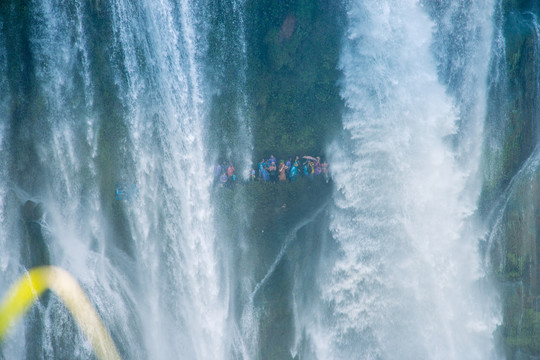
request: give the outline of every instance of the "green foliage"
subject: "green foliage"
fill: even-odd
[[[516,254],[512,253],[506,253],[506,261],[504,265],[502,276],[505,280],[517,280],[522,278],[525,267],[525,258]]]
[[[528,309],[523,313],[523,317],[521,325],[521,330],[520,334],[523,338],[524,346],[529,353],[537,355],[540,355],[540,312]]]
[[[510,359],[514,358],[516,351],[520,350],[533,356],[540,356],[540,312],[530,308],[526,309],[522,308],[521,296],[516,292],[508,297],[505,306],[505,320],[502,329],[502,333],[505,345],[507,348],[507,355]]]

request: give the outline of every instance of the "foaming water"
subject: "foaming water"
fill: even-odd
[[[420,359],[487,359],[492,355],[492,336],[497,320],[485,304],[490,294],[482,292],[480,283],[484,274],[477,248],[478,233],[473,229],[469,219],[474,212],[478,188],[476,178],[480,147],[471,145],[481,130],[484,113],[486,69],[480,72],[479,84],[463,84],[465,90],[478,85],[480,90],[473,89],[473,105],[467,106],[441,83],[432,47],[435,24],[417,1],[356,2],[349,4],[348,13],[349,27],[342,52],[341,65],[343,71],[342,94],[348,109],[343,121],[345,131],[341,139],[329,148],[332,177],[338,187],[331,227],[336,249],[334,255],[325,260],[327,271],[322,266],[320,316],[309,331],[318,359],[350,358],[367,359],[415,358]],[[490,30],[480,40],[479,52],[489,50]],[[467,63],[479,57],[465,54],[446,53]],[[490,19],[490,4],[484,4],[481,15]],[[455,92],[466,98],[462,89]],[[474,105],[476,110],[462,111]],[[458,66],[456,71],[467,72]]]
[[[125,359],[255,359],[275,340],[265,338],[275,326],[261,321],[286,321],[289,297],[295,327],[276,341],[291,343],[291,357],[310,359],[493,359],[491,335],[497,321],[477,246],[480,233],[473,221],[479,189],[477,175],[485,105],[491,24],[491,0],[466,5],[456,0],[437,5],[414,1],[347,1],[347,27],[341,55],[341,94],[347,106],[341,135],[327,151],[336,190],[332,202],[296,224],[267,264],[261,263],[249,234],[251,205],[236,192],[232,200],[242,216],[234,225],[238,238],[222,238],[220,217],[213,207],[209,164],[219,155],[237,159],[237,173],[245,176],[252,156],[251,111],[247,77],[248,65],[246,0],[231,0],[217,3],[182,0],[43,1],[4,10],[22,23],[18,29],[8,18],[0,19],[0,91],[0,114],[10,114],[9,121],[0,121],[0,279],[2,293],[30,265],[22,254],[38,231],[51,255],[48,261],[69,271],[84,287]],[[60,302],[53,298],[36,305],[35,316],[13,329],[0,357],[23,359],[27,348],[45,359],[92,358],[92,351]],[[221,96],[229,127],[218,145],[208,143],[213,98]],[[329,228],[331,233],[306,253],[297,248],[304,237],[297,234],[304,226],[321,233]],[[287,289],[265,294],[270,302],[256,302],[275,276],[290,276],[292,295]],[[28,220],[21,209],[27,199],[41,204],[44,216]],[[128,189],[127,199],[114,199],[120,185]],[[277,274],[283,263],[292,271]]]
[[[40,220],[40,229],[51,255],[49,261],[64,268],[76,277],[88,294],[125,358],[167,359],[180,357],[196,359],[224,359],[226,351],[225,323],[228,295],[221,285],[219,250],[216,245],[210,194],[211,181],[205,160],[204,129],[208,109],[202,57],[206,50],[204,38],[205,7],[187,1],[133,2],[119,0],[109,3],[77,1],[68,4],[52,0],[29,5],[29,50],[35,65],[30,76],[36,87],[26,100],[39,110],[27,115],[12,129],[0,123],[0,148],[9,137],[9,154],[0,156],[1,163],[16,162],[17,166],[10,176],[18,191],[16,209],[29,198],[42,204],[45,215]],[[40,344],[25,344],[44,358],[91,357],[92,352],[59,302],[54,300],[40,306],[43,321],[27,325],[40,328]],[[2,265],[15,267],[13,278],[26,267],[17,247],[4,242],[6,238],[21,237],[23,232],[3,227],[2,240]],[[10,188],[5,170],[0,170],[0,217],[4,214],[4,201]],[[130,200],[114,198],[117,186],[126,186]],[[9,345],[4,351],[7,358],[21,358]],[[13,211],[8,224],[17,223],[18,211]],[[1,282],[3,291],[10,284]]]
[[[165,358],[176,357],[180,354],[189,358],[222,358],[226,354],[223,346],[227,295],[222,293],[218,273],[219,260],[215,240],[209,194],[210,182],[204,157],[203,131],[206,113],[204,82],[200,59],[205,47],[195,34],[202,29],[197,22],[205,20],[194,4],[183,0],[179,3],[164,1],[157,6],[149,3],[134,4],[118,2],[115,7],[115,23],[117,48],[125,71],[120,73],[125,95],[123,102],[129,112],[126,118],[130,136],[128,141],[132,147],[133,170],[127,170],[138,189],[138,200],[126,205],[130,220],[130,230],[134,237],[135,253],[142,255],[136,260],[140,268],[141,282],[146,294],[140,311],[145,328],[153,329],[144,334],[150,357]],[[147,29],[144,33],[136,32],[142,28]],[[146,56],[140,57],[141,50]]]

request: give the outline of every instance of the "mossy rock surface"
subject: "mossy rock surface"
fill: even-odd
[[[213,194],[215,208],[219,214],[218,229],[226,234],[223,238],[235,239],[234,247],[243,247],[233,253],[236,257],[234,272],[241,279],[245,271],[253,281],[253,286],[258,285],[258,290],[253,296],[253,304],[258,315],[258,359],[291,359],[290,351],[294,336],[294,326],[292,296],[297,271],[304,273],[307,269],[312,269],[320,255],[322,231],[328,224],[320,224],[323,211],[328,204],[334,189],[332,181],[326,182],[322,175],[311,180],[299,177],[295,182],[268,183],[257,181],[236,184],[233,188],[215,187]],[[237,294],[240,305],[236,311],[240,314],[244,300]],[[239,294],[242,289],[235,289]]]
[[[508,360],[517,359],[524,355],[540,357],[540,331],[538,319],[540,308],[540,269],[538,261],[540,256],[540,167],[531,161],[522,171],[509,191],[507,200],[496,229],[497,233],[490,257],[500,284],[503,315],[503,322],[500,327],[498,333],[502,339]]]

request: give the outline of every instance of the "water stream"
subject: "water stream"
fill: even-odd
[[[480,163],[488,94],[488,75],[498,34],[493,28],[494,1],[347,1],[339,63],[342,79],[337,85],[345,106],[341,130],[328,142],[327,155],[335,188],[330,199],[292,226],[286,237],[268,246],[248,237],[253,205],[237,197],[236,238],[223,238],[224,216],[216,211],[211,169],[217,160],[235,159],[239,179],[246,178],[254,156],[252,130],[257,120],[248,74],[257,67],[249,61],[248,23],[261,14],[249,14],[246,1],[130,0],[37,0],[0,6],[0,272],[0,297],[23,272],[37,265],[54,264],[64,268],[81,283],[125,359],[267,359],[261,349],[274,340],[263,337],[275,326],[291,323],[289,342],[276,344],[296,359],[495,359],[493,333],[500,320],[495,292],[489,284],[477,241],[485,234],[475,218],[480,190]],[[92,348],[59,300],[50,296],[42,300],[10,332],[0,348],[0,357],[8,359],[92,359]],[[312,237],[320,242],[294,264],[294,255],[310,236],[297,234],[305,228],[318,233]],[[287,307],[282,324],[262,324],[263,313]],[[288,285],[272,294],[277,279]],[[257,259],[245,257],[269,249]]]

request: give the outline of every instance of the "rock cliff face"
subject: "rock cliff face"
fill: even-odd
[[[479,207],[489,229],[485,243],[485,250],[500,288],[503,316],[503,321],[498,331],[500,343],[508,359],[540,359],[540,263],[540,153],[537,149],[540,119],[540,49],[539,4],[532,0],[501,1],[496,4],[492,60],[489,80],[488,109],[484,136],[483,187]],[[254,160],[273,153],[281,158],[297,154],[321,152],[340,122],[343,105],[339,95],[339,40],[343,33],[343,9],[323,0],[313,2],[300,0],[277,3],[270,1],[255,2],[248,6],[251,20],[246,24],[248,46],[252,50],[248,55],[247,84],[252,105]],[[269,259],[260,259],[257,278],[261,279],[283,243],[275,238],[285,238],[286,231],[279,237],[275,230],[287,228],[280,221],[264,231],[263,226],[269,226],[261,212],[274,212],[281,215],[292,210],[281,209],[281,204],[267,205],[274,200],[255,195],[259,189],[246,190],[252,195],[248,207],[258,204],[251,212],[253,216],[250,238],[260,240],[249,247],[260,254],[272,254]],[[283,329],[261,326],[261,339],[288,338],[285,329],[290,321],[287,274],[294,266],[286,260],[275,269],[277,275],[268,286],[280,286],[284,298],[266,298],[264,289],[255,301],[263,301],[272,310],[270,319],[259,319],[261,324],[283,324]],[[270,341],[260,347],[269,350],[276,345]],[[302,218],[301,210],[296,209],[294,216]],[[279,351],[287,347],[285,340]]]
[[[259,159],[272,153],[280,158],[305,154],[316,155],[321,153],[335,130],[341,126],[341,112],[343,104],[339,94],[338,82],[341,74],[338,68],[340,41],[343,29],[343,6],[337,2],[325,0],[309,1],[278,1],[254,1],[247,9],[251,19],[247,26],[248,62],[249,67],[247,80],[254,109],[253,116],[255,120],[253,128],[254,157]]]
[[[538,236],[540,232],[540,208],[539,204],[540,188],[540,173],[538,153],[536,151],[516,176],[504,198],[504,203],[497,212],[491,236],[492,244],[490,251],[491,258],[495,273],[499,280],[502,297],[503,313],[503,323],[499,329],[508,359],[537,358],[540,354],[540,317],[539,266],[538,262],[540,251]]]
[[[538,151],[538,135],[540,115],[539,83],[540,75],[540,29],[538,24],[539,4],[534,1],[502,1],[496,13],[497,33],[494,40],[495,55],[492,61],[488,119],[486,123],[485,142],[484,185],[480,205],[490,229],[487,241],[489,259],[500,285],[503,314],[503,322],[499,329],[500,338],[507,359],[540,359],[540,295],[539,282],[540,268],[538,262],[540,251],[540,158]]]
[[[50,24],[40,18],[42,2],[0,1],[0,91],[0,145],[0,216],[8,241],[0,240],[0,263],[12,276],[21,270],[59,260],[69,266],[84,258],[95,275],[86,286],[110,301],[100,309],[110,325],[115,323],[118,339],[125,339],[125,355],[148,351],[149,359],[160,353],[166,359],[185,343],[188,356],[222,343],[234,348],[221,358],[291,359],[316,358],[314,340],[297,323],[298,308],[311,318],[312,298],[317,298],[317,270],[327,265],[320,259],[340,256],[331,228],[333,202],[340,183],[301,178],[295,183],[244,183],[233,189],[214,187],[211,199],[217,215],[209,221],[206,187],[196,186],[207,167],[199,153],[205,151],[209,158],[228,157],[239,171],[272,154],[281,160],[296,155],[323,155],[328,144],[349,129],[343,127],[343,67],[340,59],[347,30],[347,1],[323,0],[191,1],[205,34],[196,26],[174,47],[169,48],[176,27],[167,36],[160,25],[173,23],[158,16],[179,13],[159,6],[149,1],[124,2],[141,6],[140,12],[113,5],[122,1],[80,0],[59,12],[50,5]],[[493,0],[495,26],[487,99],[487,114],[483,141],[483,185],[479,208],[488,232],[481,244],[499,288],[503,320],[497,331],[501,350],[509,360],[540,359],[540,45],[540,0]],[[46,349],[89,352],[70,323],[32,329],[43,321],[43,306],[28,319],[28,334],[15,347],[23,349],[29,343],[27,358],[40,358]],[[447,75],[460,67],[470,47],[460,47],[463,39],[447,30],[453,52],[447,51],[445,35],[433,47],[440,78],[447,78],[448,90],[455,93],[469,73],[456,71],[457,78]],[[466,15],[474,17],[462,0],[420,0],[436,32],[445,30],[444,9],[463,5],[464,10],[447,19],[458,29]],[[52,227],[41,227],[50,208],[59,210],[75,230],[81,228],[82,240],[67,238]],[[117,179],[136,179],[141,186],[140,203],[115,201],[113,193]],[[237,335],[219,328],[215,337],[207,336],[202,326],[209,309],[218,309],[213,319],[230,320]],[[215,222],[219,256],[185,244],[207,244],[206,227]],[[364,219],[395,218],[396,212],[383,211],[392,194],[381,198],[373,196],[380,213],[367,214]],[[10,183],[44,201],[18,204]],[[206,146],[190,147],[200,137],[189,130],[197,117],[205,118],[194,129],[204,128]],[[137,325],[147,322],[153,314],[165,324],[152,335]],[[387,244],[382,255],[368,249],[375,268],[386,266]],[[223,287],[228,301],[221,310],[221,295],[195,280]],[[64,241],[56,247],[47,247],[45,236]],[[58,78],[38,72],[43,61]],[[63,20],[73,21],[70,36],[65,36]],[[335,173],[350,174],[354,163],[337,169]],[[375,179],[385,181],[393,170],[384,169]],[[171,97],[172,89],[187,89],[179,98]],[[144,285],[154,286],[158,294],[149,296]],[[358,332],[349,337],[354,345],[364,333]],[[187,74],[185,63],[196,63],[193,73]],[[173,76],[178,82],[171,89],[164,84]],[[398,7],[392,20],[406,18]],[[169,305],[179,310],[177,317],[170,317]],[[419,349],[433,344],[418,338]],[[348,300],[352,304],[360,298],[352,291]],[[139,341],[146,335],[155,336],[156,341]],[[155,29],[146,25],[155,14]],[[49,193],[70,195],[52,199]],[[364,311],[376,315],[382,307]],[[74,122],[83,113],[87,122]],[[467,35],[479,36],[475,26]],[[2,292],[10,284],[1,279]],[[125,291],[134,283],[139,291]],[[154,279],[171,280],[163,283],[155,284]],[[361,10],[357,21],[366,21]],[[344,205],[343,212],[357,211]],[[20,245],[8,240],[20,237]],[[157,310],[148,316],[147,306]],[[349,288],[364,290],[366,284]],[[197,211],[184,210],[184,203]],[[142,14],[131,23],[132,14]],[[374,348],[387,346],[373,342]],[[359,182],[349,175],[347,181]]]
[[[343,106],[338,83],[341,74],[338,68],[342,31],[343,4],[329,0],[289,0],[283,1],[264,0],[246,3],[246,45],[247,49],[246,82],[253,148],[251,154],[252,165],[272,154],[278,159],[307,155],[322,156],[327,144],[341,127],[341,111]],[[217,188],[213,196],[217,205],[217,226],[224,241],[235,239],[227,248],[235,249],[231,278],[238,279],[233,298],[239,300],[233,312],[246,331],[255,328],[253,343],[257,345],[251,350],[258,359],[292,359],[291,350],[295,340],[293,301],[297,277],[307,277],[302,282],[307,288],[314,287],[312,276],[320,258],[322,239],[328,232],[328,216],[325,211],[333,191],[333,182],[326,183],[322,176],[311,182],[301,177],[294,183],[265,184],[257,182],[237,185],[235,189]],[[213,102],[214,134],[220,134],[211,139],[222,157],[227,153],[236,164],[235,146],[230,145],[236,131],[235,122],[229,122],[232,99],[227,90],[232,81],[220,81],[219,86],[224,89],[216,94]],[[220,51],[209,54],[212,59],[222,56]]]

